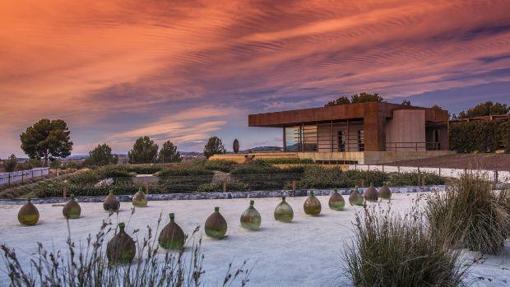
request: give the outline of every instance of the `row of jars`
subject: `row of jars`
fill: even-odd
[[[107,246],[107,255],[109,262],[113,264],[130,262],[134,258],[136,251],[135,242],[125,231],[125,223],[118,223],[119,231],[109,242]],[[158,239],[160,246],[165,249],[178,250],[184,247],[186,236],[181,228],[175,221],[175,213],[169,213],[170,221],[162,230]],[[377,201],[381,199],[391,199],[391,191],[386,185],[378,190],[372,186],[362,194],[355,189],[349,194],[349,204],[362,206],[367,201]],[[224,239],[227,231],[227,222],[220,212],[219,207],[215,207],[214,211],[206,220],[204,230],[207,236],[216,239]],[[254,206],[254,200],[250,200],[250,206],[241,214],[240,221],[242,227],[249,230],[259,230],[261,225],[261,215]],[[20,208],[18,215],[19,222],[24,225],[35,225],[39,219],[39,212],[29,199],[27,203]],[[292,222],[294,215],[293,209],[283,196],[281,201],[274,210],[274,216],[275,220],[286,223]],[[319,216],[322,207],[320,202],[311,190],[303,205],[304,212],[308,215]],[[64,205],[63,212],[64,217],[68,219],[75,219],[81,216],[81,207],[72,195],[70,200]],[[328,204],[331,209],[339,211],[343,210],[345,206],[345,201],[342,195],[335,190],[329,198]],[[110,192],[103,202],[103,208],[110,212],[117,212],[120,207],[120,203],[116,196]],[[136,207],[147,207],[147,196],[140,190],[133,197],[132,203]]]

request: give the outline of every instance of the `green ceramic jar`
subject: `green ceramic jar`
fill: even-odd
[[[380,188],[379,193],[379,197],[382,199],[391,200],[392,193],[390,189],[387,185],[384,185],[384,186]]]
[[[81,208],[77,201],[76,202],[75,198],[73,193],[70,200],[64,205],[63,210],[63,214],[66,219],[76,219],[80,217],[81,213]]]
[[[321,205],[320,201],[316,198],[313,192],[314,191],[310,191],[308,198],[305,201],[303,206],[304,208],[305,213],[312,216],[317,216],[320,214],[321,210]]]
[[[241,226],[244,228],[255,231],[260,229],[261,223],[261,217],[259,212],[255,209],[254,204],[254,200],[250,200],[250,206],[244,211],[240,218]]]
[[[119,223],[118,226],[120,231],[108,242],[106,251],[108,260],[110,265],[122,264],[126,264],[131,263],[134,258],[136,254],[136,248],[134,240],[125,232],[125,223]]]
[[[39,219],[39,212],[37,208],[32,203],[30,198],[29,198],[26,204],[23,205],[20,209],[18,213],[18,220],[21,224],[29,226],[36,225]]]
[[[371,184],[369,188],[365,190],[364,195],[365,200],[368,201],[373,202],[377,202],[378,200],[378,193],[375,187]]]
[[[351,205],[352,206],[356,205],[357,206],[363,206],[364,204],[364,200],[362,195],[355,189],[356,190],[352,190],[349,196],[349,201]]]
[[[208,217],[205,223],[205,231],[206,235],[212,238],[217,239],[222,239],[225,237],[227,230],[227,223],[223,216],[221,215],[219,211],[219,207],[215,207],[215,209],[213,213]]]
[[[276,208],[275,207],[274,216],[275,220],[286,223],[290,223],[293,219],[293,215],[294,215],[292,207],[286,202],[286,198],[287,197],[283,196],[282,201],[278,204]]]
[[[147,207],[147,203],[148,203],[146,195],[142,190],[142,188],[139,188],[138,192],[133,196],[132,201],[133,206],[138,207]]]
[[[183,231],[179,225],[175,223],[175,217],[173,212],[169,214],[170,221],[162,230],[158,239],[160,246],[165,249],[178,250],[182,249],[185,243],[186,237]]]
[[[329,202],[329,207],[334,210],[340,211],[344,209],[345,205],[345,201],[342,195],[338,193],[339,192],[335,189],[333,193],[331,195],[328,204]]]
[[[120,203],[116,196],[114,195],[112,191],[110,191],[108,195],[105,199],[103,203],[103,206],[106,211],[112,212],[116,212],[118,211],[120,207]]]

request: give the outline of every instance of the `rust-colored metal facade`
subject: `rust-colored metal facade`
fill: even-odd
[[[249,127],[279,127],[284,129],[284,148],[288,147],[289,127],[298,130],[297,141],[298,151],[323,151],[324,147],[329,147],[327,151],[381,151],[399,149],[431,150],[435,149],[448,150],[448,112],[438,108],[426,108],[386,103],[358,103],[315,108],[256,114],[249,115]],[[408,115],[405,121],[420,121],[413,123],[415,127],[420,127],[420,136],[414,138],[410,135],[410,141],[390,142],[387,133],[389,127],[398,127],[394,122],[394,112],[400,110],[407,110],[411,116]],[[352,150],[353,143],[357,146],[357,150]],[[414,118],[413,114],[420,115]]]

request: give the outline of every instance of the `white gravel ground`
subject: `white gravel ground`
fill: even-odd
[[[204,234],[203,249],[205,256],[204,262],[206,286],[219,286],[225,274],[229,261],[240,265],[245,258],[253,267],[248,286],[350,286],[351,282],[346,278],[342,269],[341,255],[346,245],[350,243],[352,235],[352,222],[355,212],[362,210],[347,204],[344,211],[332,211],[327,206],[328,197],[319,197],[323,206],[321,217],[311,217],[304,214],[302,207],[305,197],[287,198],[295,213],[294,222],[289,224],[277,222],[273,219],[273,209],[281,199],[277,198],[255,199],[255,206],[262,215],[262,230],[254,232],[241,229],[239,221],[239,217],[249,203],[249,199],[178,201],[163,201],[149,202],[149,207],[137,209],[127,228],[128,232],[138,228],[145,232],[146,225],[155,226],[161,212],[164,216],[163,224],[167,223],[169,212],[176,212],[176,222],[189,234],[198,224],[202,227],[207,217],[213,210],[214,206],[219,206],[228,223],[228,238],[221,240],[208,239]],[[67,233],[66,223],[62,215],[62,207],[48,204],[37,205],[41,215],[40,224],[30,227],[20,226],[17,220],[18,205],[0,205],[0,241],[16,249],[18,253],[25,255],[22,260],[28,260],[29,254],[36,252],[36,242],[43,242],[47,247],[64,250]],[[488,256],[472,266],[466,283],[470,286],[510,286],[510,243],[507,242],[504,255],[498,256]],[[85,240],[88,234],[94,234],[98,231],[101,221],[107,217],[101,203],[82,203],[82,218],[70,222],[73,241]],[[412,200],[419,194],[393,194],[392,209],[401,211],[411,207]],[[127,221],[130,215],[131,203],[121,203],[120,221]],[[473,253],[466,253],[467,262],[478,256]],[[6,278],[5,270],[0,264],[0,277]]]

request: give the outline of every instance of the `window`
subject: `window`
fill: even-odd
[[[364,130],[360,129],[362,130],[358,130],[358,150],[360,151],[364,151]]]
[[[345,151],[345,139],[344,132],[342,131],[338,131],[337,136],[338,151],[343,152]]]
[[[286,142],[284,143],[286,148],[285,151],[295,152],[300,150],[300,129],[297,125],[296,127],[285,127],[285,138]]]

